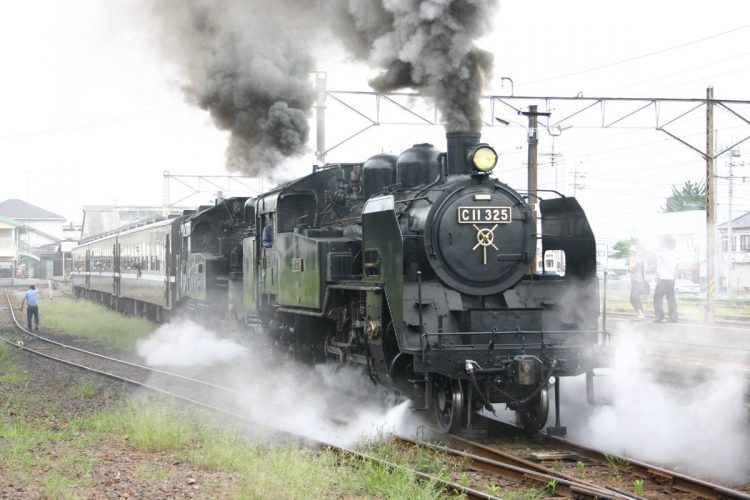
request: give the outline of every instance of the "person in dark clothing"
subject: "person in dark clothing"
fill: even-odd
[[[28,330],[32,330],[32,319],[34,319],[35,329],[38,330],[39,319],[38,300],[38,294],[34,285],[30,285],[29,290],[24,293],[21,308],[23,310],[24,305],[27,304],[27,322]]]
[[[263,227],[262,234],[261,244],[263,248],[271,248],[273,245],[273,214],[269,213],[266,220],[266,225]]]

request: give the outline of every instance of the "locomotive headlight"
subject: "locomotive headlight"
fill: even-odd
[[[497,154],[493,148],[485,144],[479,144],[474,150],[471,155],[471,162],[475,169],[481,172],[488,173],[496,166],[498,158]]]

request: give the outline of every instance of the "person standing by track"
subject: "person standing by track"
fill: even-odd
[[[641,296],[649,294],[649,286],[645,276],[645,263],[643,258],[635,246],[631,246],[628,265],[628,271],[630,279],[630,294],[629,296],[630,302],[637,314],[639,320],[645,319],[644,310],[641,299]]]
[[[39,320],[38,297],[38,293],[34,285],[30,285],[28,291],[24,293],[21,307],[21,311],[27,304],[27,322],[28,330],[32,330],[32,318],[34,319],[35,329],[38,330]]]
[[[664,322],[665,318],[663,307],[663,299],[665,295],[668,307],[669,322],[677,322],[678,318],[677,307],[674,286],[677,273],[677,256],[675,250],[676,243],[673,237],[666,238],[666,249],[659,253],[657,257],[657,280],[654,295],[654,302],[655,322],[660,323]]]

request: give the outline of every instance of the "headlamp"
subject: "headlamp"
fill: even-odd
[[[476,170],[484,173],[488,173],[496,166],[498,158],[497,154],[493,148],[485,144],[479,144],[470,155],[470,159],[471,163]]]

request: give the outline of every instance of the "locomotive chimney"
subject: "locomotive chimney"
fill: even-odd
[[[470,152],[479,142],[481,134],[477,132],[449,132],[446,134],[447,142],[447,175],[464,175],[471,174],[473,170],[467,159]]]

